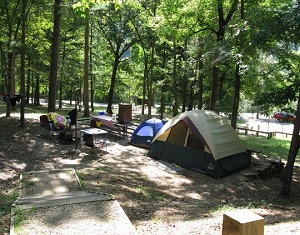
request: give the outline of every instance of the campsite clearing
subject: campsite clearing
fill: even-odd
[[[14,192],[18,194],[20,173],[35,170],[46,170],[72,167],[77,171],[80,180],[85,190],[97,192],[103,192],[111,194],[120,204],[139,234],[209,234],[214,235],[221,234],[222,222],[222,213],[234,208],[247,208],[264,217],[265,221],[265,234],[299,234],[300,228],[299,218],[300,214],[300,167],[296,165],[294,171],[294,180],[292,184],[291,199],[284,199],[279,196],[281,185],[280,178],[276,176],[271,178],[261,179],[254,177],[246,177],[240,172],[218,179],[172,165],[165,165],[146,156],[147,150],[128,145],[127,140],[118,141],[108,147],[108,151],[103,155],[92,154],[88,149],[81,149],[74,155],[73,146],[63,146],[53,141],[49,136],[41,135],[37,119],[27,119],[25,128],[20,130],[17,118],[1,118],[1,127],[2,133],[0,140],[2,144],[0,154],[1,171],[0,175],[1,205],[4,209],[7,202]],[[6,213],[1,215],[0,224],[1,234],[8,234],[10,219],[9,209],[6,209]]]

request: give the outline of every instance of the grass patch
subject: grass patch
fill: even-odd
[[[76,173],[78,177],[79,181],[80,184],[82,189],[85,190],[87,189],[87,186],[85,182],[84,175],[83,173],[77,171]]]
[[[159,218],[155,216],[155,217],[152,218],[152,222],[155,224],[159,222],[161,220]]]
[[[108,166],[102,166],[97,168],[96,169],[96,170],[101,171],[107,172],[108,171],[112,169],[112,167]]]
[[[48,106],[46,105],[42,105],[26,104],[25,111],[25,113],[42,114],[40,115],[47,114],[48,112]],[[63,108],[56,108],[55,112],[65,117],[69,116],[68,114],[73,108],[74,110],[74,105],[68,105],[64,104]],[[4,110],[6,110],[6,104],[4,103],[0,103],[0,108]],[[84,116],[83,112],[78,112],[78,118],[83,118]],[[18,105],[16,110],[11,110],[11,114],[12,113],[16,112],[19,113],[19,108]],[[91,115],[96,115],[99,113],[95,111],[96,112],[91,112]]]
[[[36,105],[28,104],[25,109],[25,112],[28,113],[32,113],[43,114],[47,114],[48,112],[48,107],[43,105]],[[58,108],[57,108],[55,112],[65,117],[67,117],[69,112],[75,107],[71,106],[70,107]]]
[[[35,182],[26,180],[24,178],[20,181],[23,187],[28,187],[36,185],[35,184]]]
[[[18,196],[18,194],[16,193],[11,193],[13,194],[5,195],[0,194],[0,216],[2,216],[10,213],[11,207],[13,203],[14,203]]]
[[[258,201],[251,201],[245,206],[236,207],[228,205],[219,205],[213,208],[209,211],[211,214],[215,214],[224,213],[224,212],[238,209],[254,209],[261,208],[269,205],[268,204],[266,201],[262,200]]]
[[[136,180],[139,181],[144,181],[148,179],[138,174],[130,174],[130,176],[131,178]]]
[[[223,212],[237,209],[237,208],[232,206],[226,205],[219,205],[213,208],[209,211],[210,214],[214,214],[223,213]]]
[[[243,208],[245,209],[254,209],[263,207],[268,206],[268,204],[265,200],[262,200],[258,201],[250,201],[246,207]]]
[[[14,208],[13,212],[14,216],[14,229],[17,233],[21,232],[21,229],[23,221],[27,220],[27,219],[30,215],[36,211],[36,208],[32,208],[27,210],[23,210],[18,208]]]
[[[9,223],[10,214],[11,212],[11,208],[16,199],[17,199],[18,195],[17,193],[14,193],[6,195],[0,194],[0,230],[0,234],[7,234],[7,226],[1,226],[7,223]]]
[[[265,155],[269,157],[277,158],[281,158],[287,160],[289,150],[290,146],[290,140],[283,139],[277,138],[273,138],[269,139],[265,137],[259,137],[248,135],[249,136],[241,135],[240,136],[240,137],[244,143],[245,143],[247,148],[252,150],[261,151],[261,154]],[[300,163],[300,153],[298,153],[296,161]]]
[[[161,201],[164,200],[165,197],[164,196],[161,192],[145,187],[141,185],[138,185],[136,188],[138,195],[136,197],[137,200],[149,199],[153,199],[157,201]]]
[[[47,112],[47,106],[41,105],[39,105],[27,104],[25,110],[26,113],[35,113],[46,114]]]

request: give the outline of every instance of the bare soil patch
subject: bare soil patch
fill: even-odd
[[[300,234],[300,197],[300,167],[295,165],[291,196],[288,200],[279,196],[282,184],[279,176],[262,179],[255,177],[246,177],[241,172],[219,179],[215,179],[199,173],[166,164],[160,163],[146,156],[147,150],[128,145],[126,140],[115,141],[113,136],[106,153],[92,152],[87,148],[78,149],[74,153],[74,146],[65,146],[50,138],[44,130],[40,130],[38,119],[26,119],[26,128],[20,128],[18,118],[0,118],[1,135],[0,162],[1,169],[0,176],[0,193],[1,199],[14,192],[19,193],[20,173],[36,170],[44,170],[70,168],[75,168],[85,190],[111,194],[120,204],[139,234],[222,234],[222,215],[226,210],[234,208],[248,208],[265,218],[265,234]],[[9,234],[10,214],[0,214],[0,221],[1,233]]]

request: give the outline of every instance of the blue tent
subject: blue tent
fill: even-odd
[[[130,144],[141,147],[149,148],[150,145],[153,139],[166,122],[160,119],[154,118],[146,120],[139,125],[135,130],[131,137]]]

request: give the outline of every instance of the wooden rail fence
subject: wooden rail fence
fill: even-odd
[[[257,137],[263,135],[267,137],[269,139],[276,136],[278,134],[285,135],[286,139],[290,134],[291,137],[292,133],[289,133],[277,131],[272,131],[260,130],[260,125],[257,126],[257,129],[250,128],[248,125],[245,127],[240,126],[236,127],[237,132],[238,131],[240,131],[244,132],[245,135],[251,134],[255,134]]]

